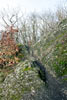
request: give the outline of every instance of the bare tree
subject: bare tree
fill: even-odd
[[[66,7],[62,8],[64,7],[58,7],[56,13],[57,18],[60,23],[63,19],[67,18],[67,8]]]

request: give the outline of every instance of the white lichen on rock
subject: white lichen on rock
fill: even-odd
[[[20,62],[16,67],[15,65],[15,69],[14,72],[10,73],[5,79],[1,84],[0,82],[0,100],[22,100],[24,95],[29,93],[29,95],[34,95],[38,89],[40,89],[44,84],[44,83],[40,78],[38,74],[38,72],[37,68],[31,67],[31,65],[29,61],[27,60],[23,62]]]

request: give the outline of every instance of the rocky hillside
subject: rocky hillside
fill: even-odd
[[[67,86],[66,82],[67,78],[66,79],[67,71],[67,51],[67,19],[65,19],[59,24],[57,30],[52,33],[48,34],[48,36],[43,37],[40,41],[36,43],[33,49],[33,53],[32,51],[32,47],[30,51],[30,48],[26,45],[17,44],[18,48],[18,52],[16,52],[14,56],[13,54],[11,55],[5,56],[5,59],[10,58],[10,60],[12,60],[16,61],[18,60],[13,58],[17,58],[19,59],[17,63],[15,63],[11,66],[7,66],[4,64],[2,68],[0,64],[0,100],[67,100],[67,90],[66,86]],[[57,80],[53,75],[63,77],[64,82],[65,80],[65,85],[64,85]],[[4,55],[3,53],[2,57],[3,59],[3,55]],[[36,56],[37,58],[37,59],[35,58]],[[40,60],[37,60],[38,59]],[[51,74],[52,73],[54,74]]]
[[[34,47],[35,48],[34,51],[35,51],[34,55],[40,59],[45,66],[48,66],[46,67],[49,71],[50,70],[57,76],[64,76],[65,77],[64,80],[67,80],[66,76],[67,74],[67,19],[64,19],[58,26],[57,30],[56,30],[48,35],[48,36],[43,37]]]
[[[15,67],[13,71],[14,72],[10,72],[12,73],[8,74],[6,78],[4,78],[4,74],[2,71],[0,74],[0,100],[33,100],[34,97],[35,99],[36,100],[42,100],[40,99],[44,97],[44,93],[45,89],[44,91],[45,86],[45,82],[43,82],[40,78],[38,73],[38,69],[33,67],[33,65],[31,65],[31,63],[27,60],[23,61],[25,62],[21,62],[16,66]],[[41,91],[43,92],[40,92]]]
[[[45,95],[43,94],[46,93],[45,88],[46,90],[45,85],[46,85],[45,70],[42,70],[38,67],[37,66],[34,61],[29,60],[29,56],[28,52],[29,54],[28,46],[25,46],[20,44],[18,45],[19,51],[15,56],[19,58],[20,59],[19,62],[11,66],[7,66],[5,65],[2,67],[0,67],[0,100],[40,100],[44,98],[48,98],[47,99],[49,98]],[[5,57],[7,60],[6,56]],[[43,80],[42,78],[43,76]]]

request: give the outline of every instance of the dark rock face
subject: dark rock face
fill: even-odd
[[[37,60],[33,61],[33,64],[34,66],[39,68],[39,71],[38,72],[41,79],[46,83],[47,82],[46,75],[46,70],[44,66]]]
[[[42,88],[45,89],[44,95],[48,97],[49,98],[44,97],[43,100],[46,100],[44,99],[49,100],[66,100],[67,98],[66,93],[67,95],[67,90],[66,92],[67,88],[66,89],[67,85],[64,86],[66,87],[63,87],[64,85],[57,80],[55,76],[54,78],[46,69],[42,64],[40,61],[36,60],[34,61],[33,62],[34,66],[39,68],[39,74],[40,78],[47,84],[45,84],[47,88]],[[64,91],[65,91],[65,92],[64,93]],[[40,98],[40,100],[41,100],[41,99]]]

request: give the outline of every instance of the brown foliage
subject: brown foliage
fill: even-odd
[[[0,66],[4,67],[5,66],[12,66],[17,63],[18,63],[19,60],[16,56],[16,54],[19,50],[17,45],[14,39],[14,36],[15,32],[18,32],[18,29],[14,29],[11,25],[7,30],[8,31],[2,32],[2,37],[0,43]]]

